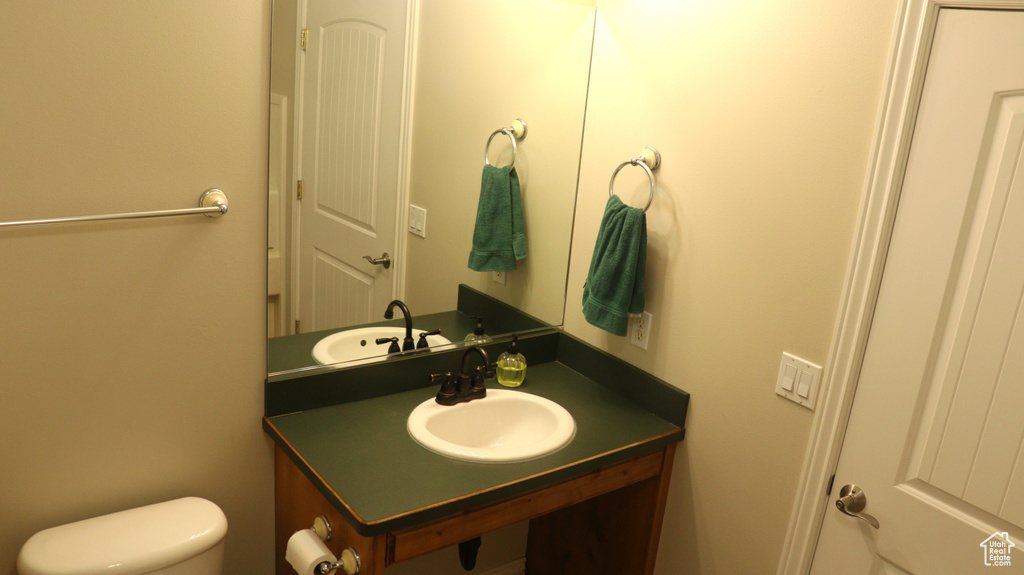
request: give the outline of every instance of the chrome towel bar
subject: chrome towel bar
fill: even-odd
[[[199,198],[199,207],[191,208],[127,213],[35,220],[8,222],[0,222],[0,228],[5,228],[49,224],[131,219],[203,214],[209,217],[217,217],[226,213],[228,209],[228,201],[224,192],[218,189],[208,189]]]

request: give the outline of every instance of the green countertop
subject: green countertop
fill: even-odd
[[[502,464],[488,464],[458,461],[431,452],[416,444],[406,430],[407,415],[421,402],[433,399],[437,386],[425,387],[357,401],[264,418],[264,428],[361,535],[372,536],[426,522],[591,471],[682,440],[681,418],[685,418],[686,393],[657,387],[659,393],[677,396],[681,406],[680,419],[673,423],[613,391],[614,386],[595,382],[557,360],[528,367],[526,382],[519,390],[551,399],[566,408],[576,420],[576,437],[562,450],[532,461]]]

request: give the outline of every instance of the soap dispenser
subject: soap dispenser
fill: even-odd
[[[501,354],[497,360],[496,376],[498,383],[506,387],[519,387],[523,382],[525,378],[527,363],[525,357],[519,352],[517,341],[518,336],[514,335],[507,351]]]
[[[473,332],[467,335],[464,339],[465,342],[472,345],[485,344],[491,342],[492,338],[488,336],[484,333],[483,324],[482,326],[483,317],[477,316],[477,325]]]

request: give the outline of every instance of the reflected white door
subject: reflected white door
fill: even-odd
[[[400,178],[407,23],[407,0],[306,0],[307,49],[302,56],[300,88],[301,150],[297,173],[303,184],[298,226],[298,310],[303,332],[364,323],[380,318],[396,292],[396,269],[368,263],[362,256],[378,258],[386,252],[397,262]]]
[[[915,574],[1024,573],[1024,229],[1024,12],[943,8],[939,16],[892,237],[853,408],[831,494],[833,503],[846,483],[863,487],[867,504],[864,512],[878,518],[879,530],[829,505],[811,569],[814,574],[910,573]],[[1010,566],[986,566],[986,551],[1003,545],[1010,550]]]

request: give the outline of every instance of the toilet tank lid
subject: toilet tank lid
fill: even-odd
[[[198,497],[187,497],[84,520],[40,531],[31,537],[22,547],[17,562],[19,575],[88,575],[102,573],[110,575],[133,575],[163,568],[200,554],[222,541],[227,529],[226,517],[216,504]]]

